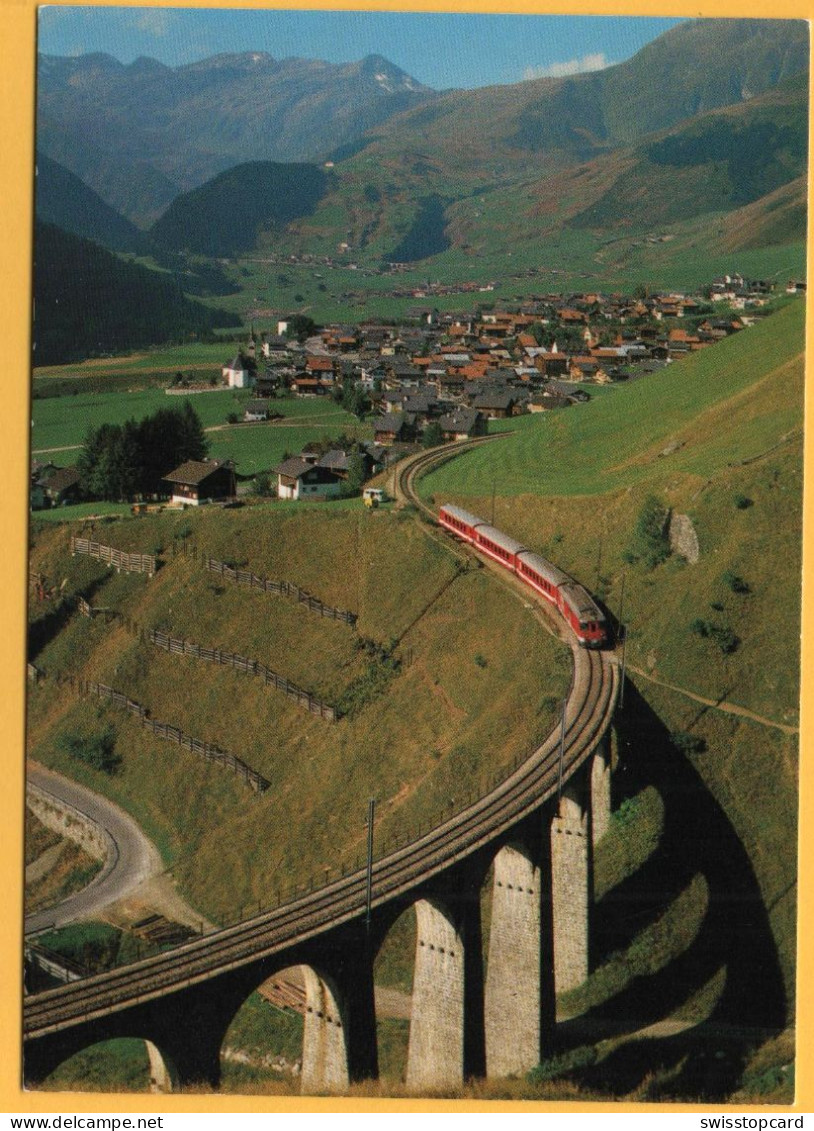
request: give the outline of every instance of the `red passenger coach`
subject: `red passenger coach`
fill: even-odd
[[[516,571],[519,577],[553,604],[558,606],[558,591],[560,586],[569,583],[572,579],[564,572],[547,560],[537,554],[523,550],[517,556],[517,567]]]
[[[516,574],[523,582],[542,595],[557,608],[577,637],[581,645],[588,647],[601,647],[607,640],[607,624],[603,613],[586,590],[566,573],[541,556],[525,549],[521,543],[488,524],[479,517],[448,503],[439,509],[439,522],[447,529]]]
[[[524,547],[521,543],[493,527],[486,524],[476,526],[474,544],[486,554],[507,568],[516,571],[517,554],[523,551]]]
[[[483,520],[459,507],[452,505],[445,505],[439,509],[439,520],[442,525],[458,536],[470,542],[474,542],[476,526],[483,525]]]

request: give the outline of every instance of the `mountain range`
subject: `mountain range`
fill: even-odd
[[[42,218],[110,248],[152,257],[199,295],[229,292],[213,274],[203,281],[190,266],[188,255],[229,258],[259,249],[287,255],[322,254],[373,265],[388,261],[490,264],[500,273],[511,254],[516,264],[545,262],[567,257],[609,273],[630,262],[663,264],[670,255],[800,246],[805,239],[808,100],[808,29],[802,20],[696,20],[677,25],[624,63],[597,72],[468,90],[431,91],[379,55],[345,66],[304,59],[276,60],[262,53],[222,55],[175,69],[142,57],[127,66],[106,55],[40,58],[37,137],[39,162],[37,205]]]
[[[144,225],[157,218],[180,191],[192,189],[234,165],[255,160],[285,162],[312,161],[351,141],[403,110],[435,95],[381,56],[370,56],[357,63],[338,65],[303,59],[276,60],[263,53],[218,56],[175,69],[142,57],[127,65],[101,53],[69,58],[40,56],[38,71],[37,148],[75,173],[122,214]]]

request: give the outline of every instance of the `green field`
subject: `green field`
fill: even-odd
[[[550,496],[600,494],[661,476],[663,469],[702,476],[756,455],[786,432],[802,430],[802,416],[797,374],[805,309],[802,303],[788,305],[769,319],[717,345],[645,378],[614,387],[612,395],[560,412],[521,417],[511,422],[513,436],[497,445],[484,446],[445,466],[424,480],[426,490],[438,494],[485,494],[495,481],[497,493],[503,497],[531,493]],[[659,454],[676,443],[680,447],[664,459]]]
[[[208,433],[211,457],[235,459],[239,474],[251,474],[271,468],[281,461],[285,453],[297,454],[307,442],[347,433],[363,439],[373,438],[371,431],[329,397],[319,399],[283,397],[275,401],[275,409],[285,417],[281,421],[232,425],[225,423],[229,414],[241,415],[249,394],[224,390],[188,396]],[[122,423],[130,418],[138,420],[161,409],[181,407],[184,396],[168,396],[160,389],[148,388],[129,392],[85,393],[67,397],[50,397],[33,402],[32,453],[41,457],[48,456],[58,463],[74,464],[90,429],[105,423]]]
[[[257,258],[235,260],[227,271],[242,288],[239,293],[208,301],[237,313],[257,330],[276,332],[278,318],[299,310],[319,323],[354,322],[366,317],[409,321],[418,309],[460,311],[498,302],[519,302],[541,294],[596,289],[629,293],[644,281],[652,288],[689,290],[733,269],[733,257],[744,276],[784,280],[805,275],[805,244],[799,243],[769,248],[711,254],[702,234],[677,250],[674,244],[660,245],[643,252],[640,238],[617,241],[611,249],[586,232],[565,229],[548,239],[544,249],[518,242],[514,251],[483,254],[452,249],[396,274],[382,274],[370,269],[352,270],[342,264],[326,265],[268,264]],[[440,284],[473,283],[493,285],[493,290],[422,297],[394,297],[390,292],[397,288],[409,291],[424,286],[428,279]],[[283,286],[277,280],[281,274],[287,280]]]

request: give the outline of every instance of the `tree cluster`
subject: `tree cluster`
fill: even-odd
[[[138,422],[132,419],[122,424],[103,424],[89,433],[77,464],[82,492],[87,498],[126,501],[138,496],[149,496],[161,493],[162,477],[187,460],[203,460],[209,447],[200,419],[188,400],[182,406],[162,409]]]
[[[361,421],[370,407],[370,401],[363,387],[350,376],[345,376],[340,385],[334,387],[332,394],[335,401],[340,404],[348,412],[354,415]]]

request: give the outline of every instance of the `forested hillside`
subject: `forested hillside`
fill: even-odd
[[[45,365],[164,342],[181,341],[205,337],[217,327],[240,325],[238,316],[210,308],[185,297],[174,279],[122,260],[93,242],[65,232],[49,223],[37,223],[35,235],[34,280],[34,325],[33,336],[36,364]]]

